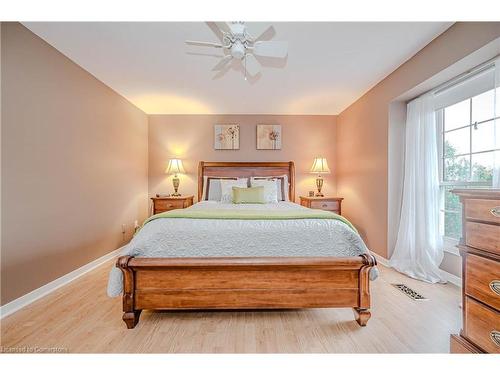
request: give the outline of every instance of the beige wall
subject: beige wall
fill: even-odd
[[[416,86],[452,64],[500,36],[500,23],[473,23],[457,23],[433,41],[408,61],[378,84],[338,116],[337,127],[337,180],[338,194],[345,197],[343,212],[357,227],[370,249],[384,257],[388,256],[387,246],[388,220],[388,142],[389,104],[398,96]]]
[[[143,220],[147,212],[147,116],[123,98],[18,23],[2,23],[1,28],[1,60],[2,180],[1,305],[6,303],[71,271],[121,246],[130,238],[134,219]],[[121,224],[126,224],[127,234],[121,235]]]
[[[149,120],[149,193],[151,197],[157,193],[168,193],[172,191],[171,178],[165,175],[164,171],[170,157],[181,157],[187,172],[185,176],[181,176],[180,192],[184,195],[197,193],[197,166],[199,161],[295,161],[296,169],[296,197],[315,189],[315,175],[308,173],[315,156],[322,155],[326,157],[333,174],[325,176],[324,194],[336,194],[335,182],[336,168],[335,154],[336,142],[335,138],[336,116],[250,115],[150,115]],[[240,127],[240,150],[214,150],[213,145],[214,131],[213,126],[218,123],[238,123]],[[282,124],[282,150],[256,150],[256,127],[258,123]]]

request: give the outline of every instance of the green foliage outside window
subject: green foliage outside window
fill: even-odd
[[[456,149],[445,140],[444,147],[444,180],[449,182],[458,181],[464,182],[469,181],[470,175],[470,159],[468,155],[460,157],[456,155]],[[445,186],[444,197],[444,236],[452,238],[459,239],[461,235],[461,226],[462,218],[461,205],[457,196],[449,191],[460,186]],[[493,169],[474,163],[472,167],[472,181],[492,182]]]

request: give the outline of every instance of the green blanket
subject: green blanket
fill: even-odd
[[[347,225],[353,230],[357,232],[354,226],[345,218],[332,212],[315,209],[299,210],[278,210],[262,211],[256,210],[224,209],[210,210],[198,209],[194,210],[186,209],[177,209],[160,213],[152,216],[146,219],[143,226],[152,221],[157,219],[164,218],[202,219],[237,220],[280,220],[315,219],[328,219],[341,221]]]

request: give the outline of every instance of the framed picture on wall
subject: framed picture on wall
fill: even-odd
[[[240,148],[239,137],[240,133],[240,129],[238,124],[215,124],[214,127],[214,148],[217,150],[237,150]]]
[[[282,146],[282,138],[281,125],[277,125],[259,124],[257,127],[257,150],[280,150]]]

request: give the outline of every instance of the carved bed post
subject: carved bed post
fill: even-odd
[[[204,178],[204,161],[200,161],[198,167],[198,202],[202,201],[203,188]]]
[[[134,290],[135,286],[134,273],[132,269],[128,267],[128,262],[133,257],[129,256],[120,256],[117,261],[116,266],[122,270],[123,276],[123,319],[126,324],[128,329],[133,329],[138,322],[141,310],[134,310]]]
[[[290,161],[289,164],[289,183],[290,185],[289,190],[289,199],[290,201],[295,203],[295,166],[293,161]]]
[[[353,310],[357,323],[361,326],[366,326],[368,321],[371,317],[370,308],[370,301],[369,278],[369,274],[372,268],[372,267],[376,265],[376,261],[374,257],[370,254],[364,254],[360,256],[362,256],[365,264],[359,271],[359,296],[358,307],[354,307]]]

